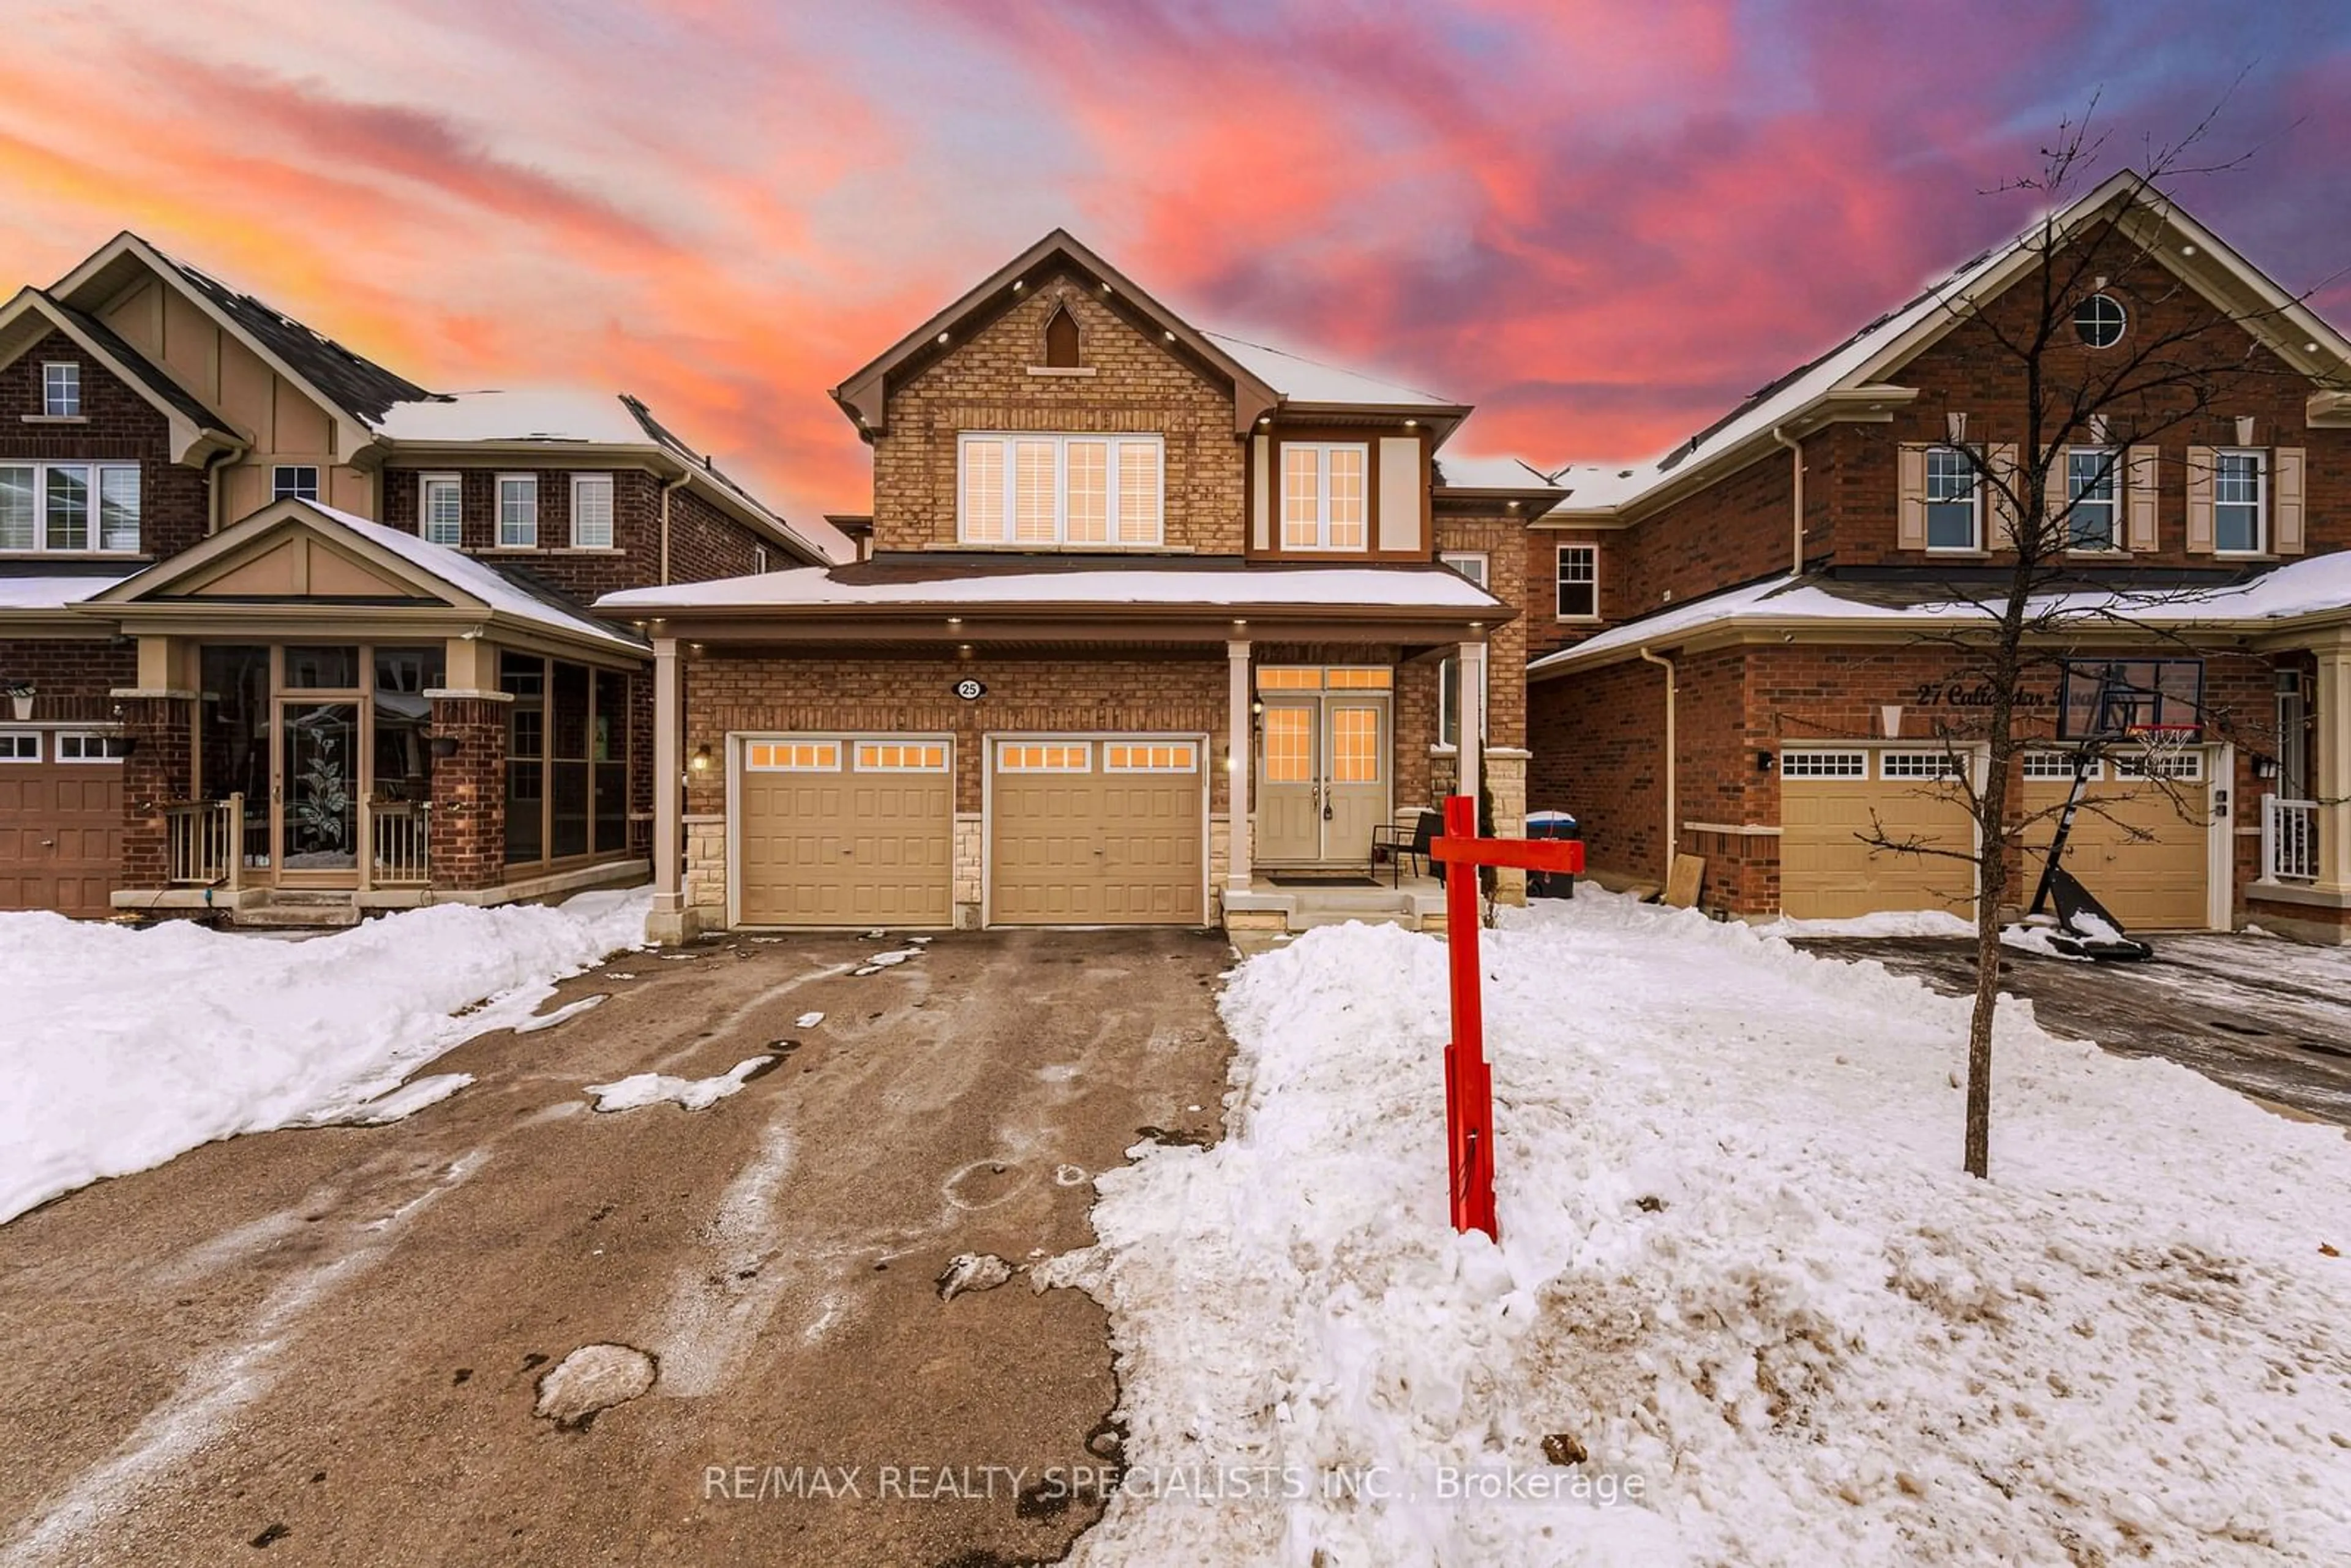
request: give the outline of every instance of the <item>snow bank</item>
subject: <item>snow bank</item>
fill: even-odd
[[[1939,910],[1881,911],[1857,917],[1807,919],[1783,917],[1755,926],[1760,935],[1785,937],[1900,938],[1905,937],[1972,937],[1975,934],[1974,922],[1951,912]]]
[[[524,1023],[559,979],[642,939],[647,899],[642,893],[590,893],[558,907],[440,905],[372,920],[349,931],[298,942],[262,941],[174,922],[142,930],[73,922],[47,914],[0,914],[0,997],[7,998],[8,1023],[0,1033],[0,1065],[8,1091],[0,1100],[0,1222],[93,1179],[146,1169],[212,1139],[295,1124],[332,1122],[388,1093],[413,1068],[477,1034]]]
[[[2339,1129],[2278,1120],[2188,1071],[2046,1036],[2022,1003],[2002,1008],[1991,1183],[1959,1171],[1965,1004],[1869,964],[1812,957],[1752,930],[1580,892],[1574,904],[1519,915],[1486,940],[1502,1245],[1450,1234],[1443,1187],[1444,946],[1395,927],[1322,928],[1246,965],[1223,1003],[1237,1046],[1227,1141],[1209,1150],[1155,1146],[1098,1180],[1100,1246],[1040,1271],[1093,1291],[1111,1311],[1134,1470],[1077,1561],[1366,1564],[1980,1562],[2339,1563],[2351,1556],[2351,1263],[2320,1252],[2351,1233],[2351,1150]],[[1566,1500],[1460,1497],[1464,1477],[1584,1485]],[[1271,1475],[1280,1496],[1234,1500],[1230,1481]]]

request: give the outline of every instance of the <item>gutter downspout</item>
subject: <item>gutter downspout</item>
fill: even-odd
[[[1785,436],[1782,426],[1774,425],[1771,433],[1774,441],[1792,453],[1792,507],[1791,578],[1801,577],[1803,569],[1804,496],[1804,463],[1801,442]]]
[[[1640,659],[1662,668],[1666,674],[1664,796],[1666,824],[1666,862],[1663,875],[1669,880],[1673,870],[1673,859],[1678,853],[1677,796],[1677,686],[1675,664],[1670,660],[1652,653],[1647,645],[1638,648]]]
[[[250,445],[239,445],[226,448],[206,458],[203,469],[207,489],[207,538],[220,532],[222,498],[219,473],[230,464],[250,454]]]
[[[672,495],[688,482],[690,475],[682,473],[677,478],[663,483],[660,493],[660,542],[659,581],[663,586],[671,583],[671,535]]]

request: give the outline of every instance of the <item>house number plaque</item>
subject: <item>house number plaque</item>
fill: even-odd
[[[977,701],[986,694],[987,688],[983,683],[977,679],[967,677],[957,681],[953,687],[954,695],[967,702]]]

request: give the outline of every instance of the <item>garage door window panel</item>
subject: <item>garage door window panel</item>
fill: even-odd
[[[1784,777],[1802,779],[1865,779],[1869,776],[1868,755],[1865,751],[1792,751],[1782,754],[1782,772]]]
[[[855,768],[862,772],[945,772],[947,765],[946,747],[941,743],[860,742],[855,748]]]
[[[841,767],[841,747],[837,741],[804,741],[800,742],[754,742],[746,748],[746,767],[756,771],[837,772]]]
[[[37,731],[0,732],[0,764],[16,763],[37,763],[42,759],[41,733]]]
[[[999,744],[998,764],[1002,772],[1087,773],[1092,769],[1092,749],[1091,744],[1008,742]]]
[[[1105,746],[1103,770],[1112,773],[1193,773],[1196,771],[1197,747],[1187,743],[1114,744]]]

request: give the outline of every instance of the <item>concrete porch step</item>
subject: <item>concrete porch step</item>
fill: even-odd
[[[356,926],[362,918],[354,895],[349,893],[275,893],[267,900],[236,910],[230,918],[233,926],[248,929],[326,929]]]

